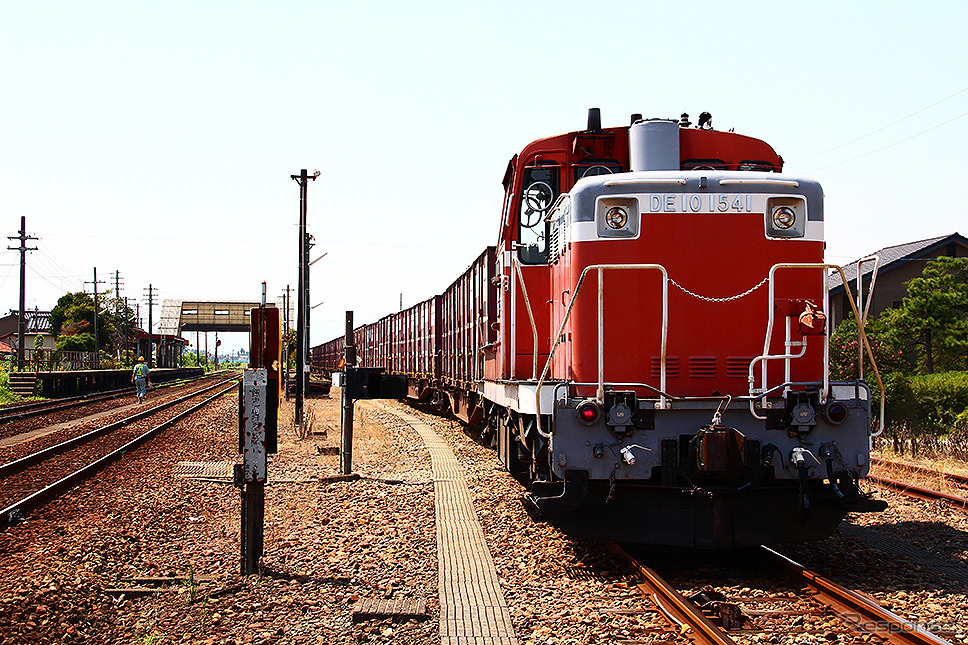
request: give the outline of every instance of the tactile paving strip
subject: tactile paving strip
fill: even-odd
[[[936,573],[946,576],[952,580],[968,586],[968,568],[965,564],[943,558],[935,554],[897,539],[882,534],[872,529],[860,526],[847,522],[842,522],[838,530],[842,533],[863,542],[876,549],[888,554],[904,556],[917,563],[921,564]]]
[[[393,410],[386,410],[407,422],[423,439],[431,455],[434,481],[438,552],[438,587],[440,599],[440,632],[442,645],[517,645],[507,606],[488,547],[462,472],[452,449],[425,423],[416,417]]]
[[[175,465],[173,474],[177,477],[204,479],[223,479],[232,480],[233,476],[234,462],[179,462]]]

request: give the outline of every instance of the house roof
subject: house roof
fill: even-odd
[[[878,273],[881,274],[894,268],[907,261],[919,258],[951,242],[959,242],[964,246],[968,247],[968,240],[957,232],[952,234],[883,248],[865,257],[876,256],[880,259]],[[828,286],[832,294],[843,289],[843,284],[839,272],[833,272],[828,279]],[[848,282],[853,283],[857,277],[858,260],[843,267],[843,273]],[[873,261],[863,264],[861,279],[866,281],[874,268]]]
[[[31,310],[27,309],[25,312],[26,326],[25,333],[30,334],[50,334],[50,311]],[[15,330],[20,313],[16,310],[11,310],[9,314],[2,319],[7,322],[8,327],[12,324]]]

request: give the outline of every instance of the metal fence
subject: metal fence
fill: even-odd
[[[16,351],[10,355],[11,366],[14,371],[65,371],[102,369],[101,360],[99,354],[95,352],[63,351],[26,348],[24,352],[24,361],[22,367],[18,366]]]

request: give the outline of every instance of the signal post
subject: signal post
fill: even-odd
[[[277,434],[280,381],[279,377],[281,337],[278,309],[266,307],[263,292],[263,305],[250,311],[251,339],[249,368],[244,370],[239,399],[239,450],[243,455],[243,464],[235,466],[235,482],[241,491],[241,574],[246,575],[258,573],[260,560],[263,553],[264,535],[265,486],[267,479],[267,455],[277,451]]]

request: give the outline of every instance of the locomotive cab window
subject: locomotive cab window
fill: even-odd
[[[559,193],[559,167],[555,165],[544,165],[524,169],[519,214],[519,259],[524,264],[538,264],[548,262],[548,235],[549,225],[545,220]]]
[[[609,174],[613,174],[623,172],[621,165],[617,161],[611,160],[584,160],[574,165],[574,178],[575,182],[585,177]]]

